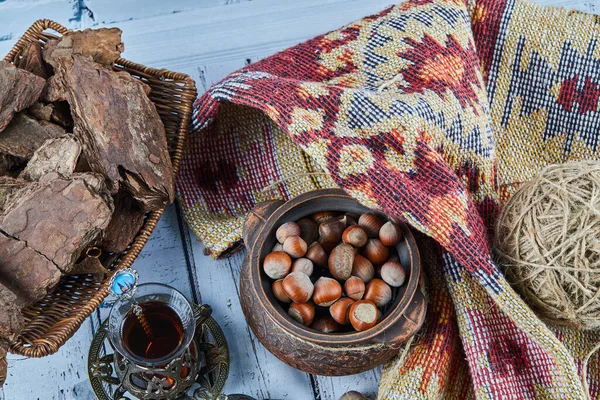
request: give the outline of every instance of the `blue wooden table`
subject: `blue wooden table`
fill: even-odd
[[[336,28],[366,15],[377,12],[389,5],[392,0],[242,0],[0,0],[0,54],[6,54],[27,27],[40,18],[52,19],[72,29],[107,26],[116,26],[122,29],[125,46],[124,58],[149,66],[187,73],[195,79],[200,93],[229,73],[247,64],[316,35]],[[374,396],[377,390],[380,368],[350,377],[331,378],[310,375],[296,370],[281,362],[262,347],[245,322],[239,303],[239,274],[244,253],[238,253],[229,259],[216,261],[203,255],[203,246],[187,228],[177,207],[171,205],[163,215],[152,237],[134,265],[142,282],[160,282],[176,287],[194,302],[211,304],[215,317],[225,332],[231,353],[231,370],[225,393],[245,393],[259,399],[322,400],[338,399],[347,390],[358,390]],[[8,361],[8,378],[4,388],[7,400],[64,399],[95,399],[87,379],[86,367],[88,346],[95,331],[107,315],[109,304],[103,304],[82,326],[75,336],[54,355],[39,360],[10,355]],[[562,6],[600,13],[600,0],[536,0],[542,4]]]

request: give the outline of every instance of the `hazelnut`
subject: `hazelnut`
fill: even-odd
[[[306,218],[301,219],[296,222],[299,226],[301,231],[300,236],[306,243],[312,243],[318,239],[318,228],[316,223],[312,219]]]
[[[314,288],[313,284],[310,279],[306,274],[299,272],[292,272],[283,279],[282,288],[292,301],[296,303],[305,303],[309,301],[313,294]]]
[[[361,300],[365,292],[365,285],[364,281],[359,278],[355,276],[351,276],[344,284],[344,292],[346,296],[354,300]]]
[[[310,277],[312,275],[313,271],[313,262],[310,260],[306,258],[300,258],[292,262],[291,272],[301,272],[305,274]]]
[[[308,326],[312,324],[315,314],[315,308],[314,303],[308,302],[306,303],[292,303],[288,309],[288,313],[294,320],[303,325]]]
[[[322,211],[314,214],[311,217],[316,223],[318,225],[328,220],[335,218],[336,214],[330,211]]]
[[[367,283],[375,276],[375,271],[373,265],[369,260],[364,257],[360,255],[356,255],[353,264],[352,268],[351,275],[355,276],[363,280],[363,282]]]
[[[379,318],[379,311],[377,307],[373,302],[366,300],[361,300],[352,304],[349,309],[349,320],[352,326],[358,331],[363,331],[373,327],[377,322]]]
[[[286,276],[289,272],[291,268],[292,261],[289,255],[284,252],[272,252],[267,255],[263,263],[263,268],[267,276],[268,276],[272,279],[280,279]]]
[[[388,247],[384,246],[379,239],[369,239],[362,252],[363,256],[367,258],[372,263],[377,265],[382,264],[388,260],[389,252]],[[285,244],[284,247],[285,250]]]
[[[383,224],[383,222],[374,214],[370,213],[366,213],[361,215],[358,221],[359,226],[360,226],[365,230],[369,237],[377,238],[380,230]]]
[[[312,261],[316,265],[324,268],[327,264],[328,258],[327,254],[319,242],[313,242],[308,248],[305,257]]]
[[[278,301],[286,303],[290,303],[292,301],[291,300],[288,295],[287,295],[283,289],[282,284],[283,281],[284,280],[280,279],[275,281],[272,284],[272,291],[275,297]]]
[[[406,273],[402,265],[398,262],[392,261],[387,261],[381,268],[381,279],[389,285],[393,287],[398,287],[402,285],[405,281],[406,277]]]
[[[336,301],[342,296],[342,289],[341,284],[334,279],[326,277],[321,277],[314,283],[313,301],[316,305],[324,307],[328,307]]]
[[[360,214],[358,213],[350,212],[346,212],[345,214],[346,216],[355,220],[358,221],[359,217],[360,219]]]
[[[278,242],[283,244],[288,237],[293,236],[300,236],[301,232],[300,226],[294,222],[286,222],[279,227],[276,231],[276,238]]]
[[[401,237],[401,232],[394,223],[388,220],[381,228],[379,232],[379,238],[382,244],[386,246],[395,246],[399,241]]]
[[[345,229],[343,233],[342,238],[343,242],[351,245],[357,248],[364,246],[368,240],[368,236],[364,229],[357,225],[352,225]]]
[[[323,240],[336,243],[340,241],[345,228],[346,228],[346,218],[344,215],[343,217],[335,218],[324,222],[319,225],[319,235]]]
[[[356,391],[349,391],[342,395],[339,400],[367,400],[367,397]]]
[[[400,260],[398,254],[394,251],[396,250],[392,248],[391,250],[390,248],[390,254],[387,261],[400,262]]]
[[[307,245],[305,241],[298,236],[289,236],[283,244],[283,248],[286,253],[292,257],[296,258],[303,257],[306,253],[307,249]]]
[[[384,306],[391,301],[392,295],[392,290],[383,280],[375,278],[376,279],[371,280],[367,286],[363,299],[367,300],[372,302],[379,307],[383,307]]]
[[[332,317],[336,322],[342,325],[349,325],[348,313],[349,307],[355,302],[351,298],[345,297],[340,299],[330,306],[329,310]]]
[[[354,225],[358,225],[358,220],[360,216],[359,214],[353,213],[347,213],[345,214],[346,218],[346,225],[349,226]]]
[[[271,250],[271,252],[274,252],[283,251],[283,245],[280,243],[278,242],[277,241]]]
[[[340,280],[345,280],[349,278],[351,274],[353,262],[355,257],[354,249],[351,245],[345,244],[341,244],[333,249],[328,260],[328,264],[329,270],[333,277]]]
[[[310,327],[315,330],[325,333],[330,333],[339,331],[341,328],[339,324],[330,316],[320,316],[312,323]]]
[[[338,244],[338,242],[328,241],[324,239],[321,237],[319,237],[318,242],[327,253],[330,253]]]

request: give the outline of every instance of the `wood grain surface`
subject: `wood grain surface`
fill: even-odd
[[[390,0],[143,0],[0,0],[0,54],[6,54],[22,33],[36,20],[42,18],[52,19],[72,29],[106,26],[119,26],[123,31],[126,58],[152,67],[165,68],[189,74],[195,79],[200,93],[229,73],[247,64],[321,33],[331,30],[364,16],[378,11],[391,4]],[[221,325],[229,343],[231,354],[231,373],[225,389],[226,393],[244,393],[260,399],[321,400],[336,400],[348,390],[357,390],[375,396],[381,368],[348,377],[320,377],[306,374],[287,366],[263,348],[251,332],[244,319],[239,302],[239,276],[243,252],[227,260],[215,261],[203,255],[203,247],[185,225],[177,208],[171,205],[165,212],[147,246],[134,264],[143,282],[158,281],[176,287],[192,300],[211,304],[213,315]],[[41,359],[30,359],[9,355],[8,378],[4,389],[7,400],[40,400],[93,399],[86,372],[87,352],[93,334],[108,311],[111,302],[106,302],[57,354]],[[566,7],[591,12],[600,12],[600,0],[535,0],[541,4]]]

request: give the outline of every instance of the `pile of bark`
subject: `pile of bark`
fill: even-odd
[[[120,29],[100,29],[69,33],[42,46],[39,42],[29,43],[12,65],[0,60],[0,386],[6,375],[6,349],[23,327],[22,309],[41,299],[56,287],[62,277],[71,274],[92,273],[102,276],[97,264],[87,262],[86,249],[100,247],[105,254],[119,254],[130,244],[143,224],[146,212],[161,208],[174,197],[174,178],[163,125],[155,107],[148,97],[150,87],[125,72],[116,72],[111,67],[123,50]]]

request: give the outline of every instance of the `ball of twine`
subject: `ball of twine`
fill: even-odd
[[[530,305],[548,322],[580,329],[595,329],[600,327],[600,163],[591,161],[582,161],[548,166],[529,182],[523,185],[505,205],[496,223],[495,236],[495,247],[503,262],[508,280]]]

